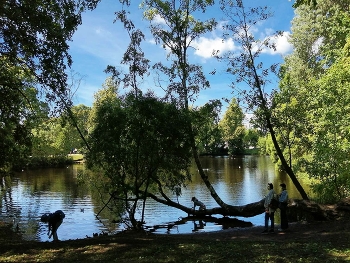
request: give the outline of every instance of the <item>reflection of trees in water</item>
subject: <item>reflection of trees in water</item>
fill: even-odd
[[[12,216],[12,217],[21,212],[19,211],[21,210],[16,211],[15,206],[13,202],[12,194],[11,181],[11,177],[9,176],[3,176],[0,181],[1,189],[1,204],[0,202],[1,207],[1,211],[7,213],[7,214]]]
[[[115,225],[109,223],[110,222],[121,225],[124,223],[123,216],[125,215],[125,211],[122,200],[114,199],[111,193],[105,191],[107,188],[103,177],[99,176],[98,172],[93,172],[89,170],[85,169],[80,169],[76,171],[77,182],[79,186],[88,189],[91,196],[91,201],[93,205],[94,213],[96,215],[96,219],[110,231],[115,231]],[[80,166],[85,167],[84,164]],[[104,223],[109,222],[108,225]]]
[[[4,176],[0,178],[0,213],[2,220],[8,223],[13,226],[13,230],[17,232],[21,232],[22,236],[35,236],[37,232],[39,227],[35,213],[31,213],[30,211],[26,214],[26,218],[22,218],[22,209],[21,204],[15,201],[13,197],[14,187],[19,186],[12,184],[19,181],[14,181],[11,176]]]

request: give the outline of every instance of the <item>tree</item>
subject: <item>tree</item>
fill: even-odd
[[[253,148],[257,148],[258,146],[258,142],[260,135],[259,131],[255,129],[250,128],[245,131],[245,132],[243,140],[245,150],[246,149],[251,147]]]
[[[298,162],[299,157],[302,156],[306,149],[310,146],[305,137],[305,130],[307,126],[307,108],[304,102],[302,94],[295,84],[295,78],[293,80],[283,64],[280,70],[279,75],[280,79],[279,88],[280,88],[279,92],[275,92],[273,96],[272,111],[272,119],[276,130],[278,131],[277,138],[284,154],[287,158],[289,166],[296,172],[298,172],[299,163]]]
[[[220,122],[219,125],[222,132],[224,141],[228,143],[229,154],[233,155],[237,155],[243,154],[244,150],[243,140],[245,132],[245,129],[243,123],[244,115],[242,110],[239,106],[236,99],[232,98],[227,110],[224,114],[223,118]]]
[[[196,143],[198,150],[199,154],[207,154],[220,155],[227,154],[227,150],[223,147],[225,146],[222,139],[222,135],[218,125],[219,120],[219,116],[222,104],[219,100],[213,100],[198,108],[192,110],[194,116],[193,127],[194,132],[196,139]]]
[[[128,218],[133,228],[138,229],[142,227],[146,198],[161,195],[166,201],[173,202],[164,194],[164,189],[169,189],[175,192],[189,177],[188,169],[191,163],[187,126],[189,115],[177,107],[175,103],[166,103],[154,96],[152,92],[148,92],[144,96],[139,87],[139,82],[148,72],[149,66],[140,47],[144,36],[142,31],[135,29],[134,24],[127,18],[125,10],[117,13],[117,17],[124,25],[130,37],[130,43],[122,59],[122,63],[128,66],[128,72],[121,72],[112,66],[108,66],[106,71],[112,74],[112,78],[105,90],[100,91],[94,104],[92,121],[93,127],[90,138],[91,151],[87,154],[88,166],[102,169],[104,174],[110,182],[108,189],[113,200],[121,200],[128,214]],[[118,96],[117,88],[121,84],[132,89],[123,96]],[[138,206],[142,200],[142,215],[140,221],[135,217]]]
[[[212,5],[213,1],[204,2],[195,0],[171,1],[163,1],[157,0],[155,1],[145,1],[145,17],[151,21],[151,31],[157,43],[163,45],[169,52],[168,57],[171,58],[170,66],[163,63],[158,63],[153,67],[169,78],[167,81],[169,84],[165,89],[168,98],[177,102],[178,106],[190,113],[189,102],[195,100],[195,96],[202,89],[209,87],[209,83],[203,74],[201,66],[192,64],[188,61],[188,55],[191,48],[191,44],[202,35],[212,30],[216,25],[215,19],[210,19],[206,21],[195,19],[195,13],[200,11],[204,13],[207,7]],[[218,204],[226,210],[227,206],[220,198],[211,184],[203,170],[200,161],[193,131],[193,124],[190,122],[187,128],[190,135],[192,153],[200,175],[209,190],[211,195]],[[154,21],[155,16],[159,16],[166,23],[158,23]]]
[[[75,126],[71,124],[70,117],[64,113],[60,115],[61,116],[42,119],[40,123],[32,129],[31,133],[33,134],[33,145],[31,155],[38,157],[45,157],[59,155],[66,155],[72,151],[70,150],[77,148],[80,153],[86,152],[85,147],[86,146]],[[83,136],[87,138],[88,130],[88,121],[90,110],[90,108],[84,105],[72,106],[71,111],[80,128],[83,132]]]
[[[183,185],[189,178],[188,170],[191,163],[189,146],[185,130],[187,119],[185,114],[177,109],[176,105],[161,102],[151,94],[143,95],[139,92],[137,98],[134,93],[129,93],[124,98],[110,97],[100,102],[95,110],[95,118],[96,122],[90,137],[91,152],[88,153],[88,166],[102,168],[110,183],[108,188],[112,197],[123,201],[128,212],[130,221],[136,230],[142,226],[143,216],[139,222],[135,217],[139,201],[149,196],[155,196],[159,194],[166,199],[170,200],[164,193],[165,188],[175,191],[176,187]]]
[[[321,78],[314,83],[317,94],[312,101],[312,111],[309,116],[309,121],[313,123],[313,140],[311,141],[310,158],[304,159],[306,171],[310,177],[318,179],[313,186],[313,188],[323,202],[333,202],[348,196],[350,189],[350,183],[348,173],[350,166],[349,157],[350,131],[349,107],[350,97],[348,91],[350,84],[349,80],[350,74],[349,68],[350,62],[350,57],[349,50],[350,42],[349,39],[343,50],[343,54],[325,73]]]
[[[84,1],[78,2],[73,0],[67,1],[31,1],[27,0],[19,1],[12,1],[8,0],[3,3],[0,9],[1,38],[0,43],[0,53],[2,58],[5,58],[8,64],[17,66],[28,69],[31,74],[36,77],[36,81],[45,89],[46,98],[51,101],[57,101],[57,95],[65,95],[66,87],[66,67],[71,65],[72,61],[68,51],[69,47],[68,43],[77,27],[81,22],[81,13],[85,8],[89,7],[93,8],[98,1]],[[14,92],[12,84],[16,80],[7,78],[2,79],[2,83],[10,92]]]
[[[303,199],[308,199],[308,196],[291,168],[285,158],[276,136],[276,132],[273,125],[271,117],[271,111],[269,105],[269,100],[264,91],[264,86],[267,82],[269,72],[276,72],[277,65],[271,65],[265,69],[262,63],[258,61],[259,56],[264,48],[275,48],[275,44],[269,39],[259,40],[255,38],[252,32],[252,27],[257,23],[267,19],[270,15],[265,8],[260,7],[254,8],[245,8],[242,1],[221,1],[223,11],[228,19],[228,23],[224,26],[225,32],[225,37],[230,37],[240,44],[241,50],[238,54],[234,52],[228,52],[220,59],[226,59],[229,63],[227,71],[235,76],[237,83],[245,82],[250,89],[243,94],[250,108],[259,108],[262,114],[264,121],[269,132],[278,156],[285,170],[291,179],[301,195]]]
[[[294,159],[294,168],[317,180],[312,189],[322,201],[333,201],[344,196],[347,191],[348,183],[343,172],[347,167],[347,160],[343,158],[348,154],[343,148],[347,143],[347,133],[343,131],[348,130],[347,109],[347,94],[343,89],[347,84],[347,74],[344,68],[346,57],[344,49],[347,41],[349,20],[348,13],[349,7],[345,1],[318,1],[317,7],[301,6],[296,10],[297,14],[293,21],[291,40],[295,48],[293,53],[286,58],[280,72],[280,92],[275,96],[274,100],[279,102],[273,113],[280,126],[286,133],[289,139],[293,138],[293,144],[283,143]],[[285,120],[283,124],[281,120]]]
[[[54,111],[71,106],[71,102],[67,95],[67,81],[66,68],[71,65],[72,60],[68,52],[69,48],[68,42],[81,22],[81,13],[88,8],[93,9],[99,1],[95,0],[77,1],[73,0],[63,1],[38,1],[24,0],[20,1],[4,0],[0,7],[0,85],[2,96],[0,96],[0,113],[7,118],[2,119],[1,125],[6,128],[1,131],[8,135],[1,136],[0,143],[3,147],[2,151],[5,156],[13,156],[10,150],[16,148],[12,146],[8,147],[10,141],[18,140],[20,133],[22,149],[26,151],[25,156],[30,152],[30,130],[34,127],[29,127],[19,112],[33,112],[31,108],[38,102],[36,96],[46,99],[48,103],[53,102],[53,106],[47,109]],[[17,132],[16,138],[10,138],[15,128]],[[29,86],[31,90],[32,97],[28,95]],[[18,119],[14,122],[14,115]]]
[[[12,85],[14,92],[9,92],[6,85],[0,85],[0,135],[0,170],[8,172],[15,168],[22,169],[30,155],[32,146],[32,138],[31,129],[37,125],[47,113],[48,109],[47,105],[39,100],[39,95],[36,89],[34,88],[35,84],[31,75],[27,70],[16,66],[12,66],[6,62],[6,58],[0,58],[0,79],[4,80],[6,78],[16,80]]]
[[[166,92],[166,98],[177,103],[178,107],[180,107],[190,114],[190,110],[189,106],[190,102],[195,100],[195,97],[201,89],[209,87],[209,83],[206,79],[200,66],[191,64],[188,58],[192,42],[203,34],[210,31],[216,26],[216,22],[212,19],[205,21],[195,19],[196,12],[204,12],[214,2],[210,2],[183,0],[185,1],[145,1],[145,15],[151,22],[151,31],[157,43],[161,44],[168,52],[168,58],[172,60],[167,64],[163,63],[158,63],[153,67],[168,77],[168,86],[164,89]],[[202,215],[209,215],[218,214],[236,216],[243,216],[247,217],[263,213],[264,210],[262,201],[242,206],[235,206],[226,204],[218,195],[208,179],[202,168],[198,154],[194,131],[193,120],[187,126],[193,157],[198,169],[201,178],[209,190],[211,195],[220,207],[198,211],[183,206],[169,200],[160,198],[155,196],[150,196],[155,200],[161,203],[175,207],[188,213]],[[159,15],[157,21],[165,21],[162,23],[158,23],[152,19]]]
[[[317,0],[295,0],[295,3],[293,5],[294,8],[296,8],[303,5],[312,5],[314,8],[317,4]]]

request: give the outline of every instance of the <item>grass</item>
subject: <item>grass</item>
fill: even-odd
[[[58,242],[28,242],[16,237],[9,239],[4,239],[4,233],[8,238],[9,232],[5,232],[4,227],[0,227],[0,262],[74,262],[129,262],[147,263],[162,262],[166,263],[179,262],[183,263],[202,262],[216,263],[239,262],[301,262],[305,263],[318,262],[350,262],[350,245],[347,239],[340,242],[328,242],[323,239],[304,239],[300,241],[294,240],[275,241],[240,239],[235,239],[233,235],[226,236],[204,235],[200,236],[196,235],[153,235],[141,233],[126,233],[113,236]]]
[[[82,154],[68,154],[68,158],[71,158],[73,161],[82,160],[84,159],[84,155]]]

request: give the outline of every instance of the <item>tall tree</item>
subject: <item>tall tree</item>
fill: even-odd
[[[236,99],[232,98],[230,103],[222,119],[219,124],[221,130],[223,135],[223,139],[228,143],[229,154],[233,155],[237,155],[243,154],[244,148],[243,144],[243,140],[245,129],[243,123],[244,115],[242,110],[239,106]]]
[[[196,13],[205,12],[208,7],[215,3],[211,1],[204,2],[200,0],[188,0],[174,1],[176,0],[166,1],[157,0],[155,1],[144,1],[145,5],[145,17],[151,21],[151,31],[157,43],[162,45],[169,52],[168,57],[172,59],[168,66],[164,63],[158,63],[153,67],[169,78],[168,82],[169,84],[166,88],[167,97],[177,101],[178,105],[190,113],[189,103],[195,100],[195,97],[201,89],[208,88],[209,83],[203,73],[201,66],[190,63],[188,56],[193,42],[205,33],[212,31],[216,24],[215,19],[210,19],[206,21],[202,21],[195,18]],[[218,195],[208,179],[207,175],[204,172],[199,157],[192,124],[189,124],[188,129],[191,135],[190,137],[193,157],[198,168],[199,174],[209,190],[211,195],[218,204],[223,208],[227,208],[227,206]],[[153,19],[158,15],[163,22],[157,22]]]
[[[219,117],[221,110],[222,103],[218,100],[213,100],[198,108],[192,110],[194,120],[193,124],[193,128],[196,139],[196,143],[199,154],[214,154],[212,155],[220,154],[218,155],[227,153],[225,149],[224,150],[224,145],[221,132],[219,128]]]
[[[165,193],[165,188],[174,191],[176,187],[181,187],[189,177],[188,169],[191,162],[189,144],[187,138],[188,134],[186,129],[189,116],[177,108],[175,103],[165,103],[156,97],[150,92],[144,95],[139,87],[139,83],[143,76],[148,74],[148,61],[144,56],[140,46],[145,37],[142,31],[135,29],[134,25],[127,17],[127,13],[123,10],[117,13],[117,19],[122,22],[130,37],[130,43],[122,59],[122,64],[128,65],[128,72],[121,72],[112,66],[108,66],[106,71],[112,74],[113,85],[107,85],[107,89],[100,91],[94,106],[92,119],[94,124],[93,129],[90,135],[91,149],[88,155],[88,163],[90,167],[94,166],[103,169],[104,173],[111,183],[108,188],[112,199],[122,200],[133,228],[138,228],[142,227],[146,198],[150,197],[155,198],[160,195],[165,200],[171,204],[175,204]],[[116,89],[120,85],[131,89],[123,96],[117,96]],[[140,221],[135,217],[140,201],[142,201],[142,215]]]
[[[304,103],[302,89],[295,85],[295,79],[293,79],[286,69],[285,65],[283,65],[280,70],[279,76],[280,80],[279,86],[280,90],[273,95],[272,112],[272,117],[275,128],[278,132],[277,134],[278,140],[284,153],[284,155],[288,157],[288,162],[295,172],[300,171],[298,162],[298,158],[304,154],[306,150],[310,145],[305,137],[305,130],[307,126],[307,107]]]
[[[52,101],[58,101],[57,95],[65,95],[66,85],[66,67],[71,65],[72,61],[71,57],[68,52],[69,48],[68,42],[71,38],[78,25],[81,24],[81,12],[87,7],[93,7],[99,1],[77,1],[73,0],[65,1],[32,1],[28,0],[16,1],[7,0],[0,6],[0,51],[1,57],[6,59],[6,63],[28,69],[36,78],[37,83],[41,85],[45,90],[46,98]],[[13,83],[16,79],[11,79],[5,75],[1,82],[10,92],[14,91]]]
[[[294,155],[295,164],[296,168],[319,180],[320,184],[314,184],[315,193],[325,201],[333,201],[342,197],[345,193],[339,189],[346,189],[348,184],[343,175],[343,169],[347,169],[347,161],[341,157],[347,154],[341,146],[347,144],[347,134],[342,131],[349,129],[346,117],[347,93],[342,89],[347,86],[346,78],[346,71],[344,71],[344,49],[349,33],[349,8],[348,1],[339,1],[319,0],[316,7],[304,5],[297,8],[296,12],[297,16],[293,19],[291,41],[295,47],[293,53],[287,57],[280,73],[281,80],[280,85],[281,90],[275,97],[281,104],[274,109],[274,114],[286,132],[286,125],[282,124],[281,120],[288,119],[289,131],[293,138],[293,145],[287,146]],[[337,74],[335,68],[339,71]]]
[[[325,202],[336,202],[342,198],[347,197],[350,190],[350,182],[348,174],[350,167],[350,163],[348,157],[350,153],[350,95],[348,91],[350,87],[350,55],[349,51],[350,43],[349,37],[348,41],[343,50],[343,56],[338,59],[325,73],[321,78],[316,81],[314,90],[318,93],[311,102],[313,106],[309,116],[309,121],[313,123],[313,140],[312,140],[309,158],[304,158],[306,171],[308,175],[317,180],[313,187],[319,199]]]
[[[133,216],[138,201],[150,197],[156,201],[182,210],[187,213],[207,215],[218,214],[228,215],[253,216],[263,212],[263,205],[261,201],[243,206],[233,206],[225,204],[217,195],[200,166],[195,140],[195,136],[197,131],[193,125],[193,110],[189,108],[189,102],[202,85],[208,85],[198,66],[187,64],[187,53],[191,42],[198,33],[211,29],[213,25],[197,22],[189,14],[189,6],[185,2],[176,10],[168,8],[171,3],[151,2],[151,4],[158,4],[162,15],[164,10],[167,19],[172,18],[171,22],[180,27],[170,34],[163,30],[161,25],[152,28],[156,39],[173,50],[169,55],[173,54],[181,56],[168,66],[158,63],[155,68],[167,73],[171,83],[167,91],[165,104],[157,99],[150,93],[143,95],[138,86],[138,79],[146,73],[145,67],[147,60],[143,59],[143,54],[139,48],[139,44],[143,37],[142,31],[134,31],[133,23],[127,20],[124,12],[116,14],[124,24],[132,42],[123,58],[123,63],[129,65],[129,72],[123,74],[110,65],[106,70],[112,74],[116,83],[133,88],[125,96],[117,98],[115,93],[109,91],[96,102],[97,111],[93,109],[94,115],[99,117],[90,141],[92,146],[88,158],[97,166],[102,168],[110,180],[109,189],[116,189],[111,193],[111,199],[122,198],[129,213],[131,221],[134,227],[138,228],[140,223]],[[164,188],[173,189],[176,194],[186,178],[189,178],[185,168],[190,159],[188,146],[190,147],[200,169],[204,180],[216,200],[221,203],[219,208],[208,209],[204,211],[196,211],[171,200],[164,192]],[[148,6],[146,16],[151,19],[155,15],[159,15],[158,8]],[[175,35],[178,42],[172,42],[171,37]],[[158,187],[158,196],[154,192],[154,186]],[[189,34],[184,34],[189,28],[193,31]],[[102,118],[109,120],[103,123],[99,123]],[[110,156],[112,160],[104,161]],[[127,187],[131,183],[133,187]]]
[[[46,99],[48,103],[53,102],[50,109],[54,111],[72,106],[67,93],[67,82],[66,68],[71,65],[72,59],[68,52],[69,48],[68,40],[70,41],[74,32],[81,23],[81,13],[88,8],[93,9],[100,0],[88,0],[78,1],[74,0],[60,1],[40,1],[22,0],[18,1],[6,0],[1,2],[0,9],[0,87],[1,93],[6,95],[0,96],[0,110],[1,114],[14,116],[18,114],[18,106],[22,107],[22,111],[31,111],[29,104],[35,104],[36,98],[25,93],[29,86],[33,89],[32,93]],[[21,126],[21,134],[30,134],[31,127],[24,127],[24,120],[19,117],[17,127]],[[11,118],[3,118],[2,125],[8,129],[11,125]],[[10,138],[6,136],[0,136],[0,144],[5,145]],[[10,156],[10,152],[6,150],[11,148],[2,148],[5,155]]]
[[[228,52],[222,58],[226,59],[229,63],[228,72],[232,73],[236,78],[236,82],[240,83],[244,82],[248,84],[249,90],[244,95],[248,104],[252,108],[259,108],[261,112],[272,139],[277,154],[285,170],[291,179],[301,195],[303,199],[308,199],[308,196],[291,168],[285,158],[276,136],[276,132],[272,122],[269,99],[264,91],[264,87],[268,80],[269,72],[276,72],[277,65],[270,65],[265,68],[263,64],[259,61],[259,56],[264,48],[275,48],[275,44],[269,39],[259,40],[255,38],[252,30],[254,25],[267,19],[271,16],[266,8],[262,7],[245,8],[242,0],[236,1],[221,1],[222,9],[228,20],[227,24],[224,26],[225,32],[225,37],[230,37],[236,42],[240,44],[241,48],[240,52]],[[281,32],[276,33],[281,35]]]

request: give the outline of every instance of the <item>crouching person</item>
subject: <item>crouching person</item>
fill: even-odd
[[[191,199],[194,204],[194,211],[197,205],[198,207],[199,205],[199,210],[206,210],[206,206],[200,201],[195,197],[191,197],[193,198]]]
[[[53,213],[47,213],[41,216],[41,222],[48,223],[48,232],[49,240],[52,236],[54,241],[59,241],[57,234],[57,230],[62,223],[65,216],[64,212],[60,210],[58,210]]]

